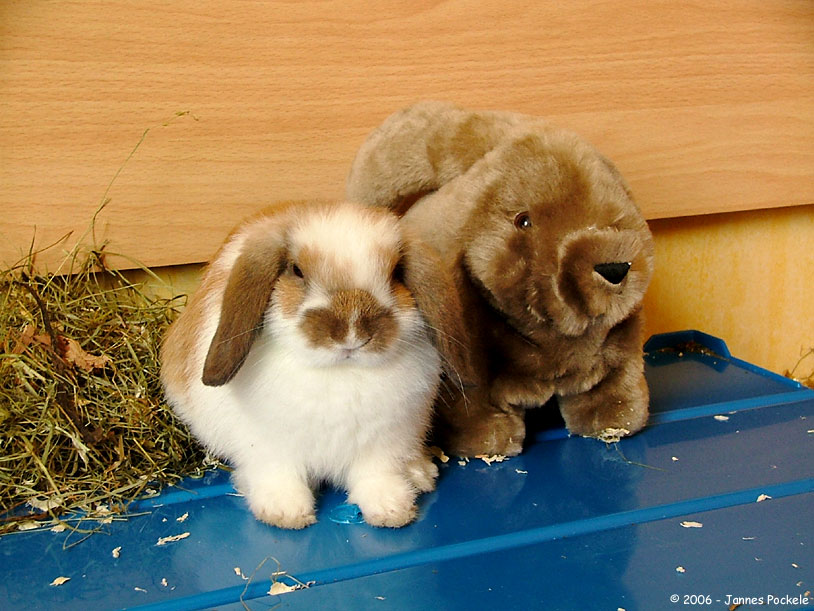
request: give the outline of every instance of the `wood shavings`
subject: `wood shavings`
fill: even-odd
[[[304,583],[296,580],[296,583],[292,585],[287,584],[280,581],[273,581],[271,586],[267,594],[271,596],[289,593],[296,590],[307,589],[316,582],[312,582]],[[292,576],[288,576],[292,579],[296,579]]]
[[[180,534],[164,537],[159,538],[155,546],[162,546],[172,542],[176,542],[184,539],[190,536],[190,532],[185,532]]]
[[[474,458],[480,459],[488,465],[490,465],[495,462],[499,463],[508,460],[508,459],[505,455],[501,455],[497,454],[493,455],[480,454],[475,456]]]
[[[20,522],[17,526],[17,531],[24,531],[33,530],[41,527],[42,526],[39,522],[32,520],[26,520],[28,521]]]
[[[143,588],[137,586],[133,588],[134,590],[135,591],[143,593],[147,593],[147,590]]]
[[[299,588],[295,585],[288,585],[282,582],[277,581],[272,584],[267,594],[270,595],[277,595],[289,593]]]
[[[756,502],[763,502],[763,501],[772,499],[772,497],[768,495],[764,494],[761,494],[757,497]]]
[[[674,463],[675,462],[679,461],[679,458],[674,456],[672,456],[671,459]]]
[[[185,513],[177,518],[176,517],[176,522],[183,523],[189,517],[189,513],[187,512]]]
[[[63,585],[68,582],[72,578],[63,576],[56,577],[49,585],[54,587],[58,587]]]
[[[54,494],[49,498],[37,497],[29,498],[26,504],[42,513],[48,512],[62,505],[64,501],[60,495]]]
[[[686,570],[683,566],[679,566],[675,569],[677,573],[682,573],[682,574],[686,572]]]
[[[436,446],[430,446],[429,449],[432,455],[439,459],[442,463],[446,463],[451,459],[447,456],[442,449]]]
[[[112,550],[111,554],[114,559],[116,559],[120,558],[120,555],[122,547],[118,546]]]
[[[110,508],[105,504],[99,504],[96,508],[91,514],[90,517],[98,520],[100,524],[112,524],[114,515]]]
[[[714,418],[715,420],[723,422],[729,420],[729,417],[725,415],[715,415]]]
[[[515,469],[515,472],[519,474],[528,474],[528,471],[519,469]]]
[[[693,521],[683,521],[679,524],[684,528],[702,528],[703,524],[699,522]]]
[[[168,582],[166,578],[162,578],[161,582],[162,587],[168,587]]]

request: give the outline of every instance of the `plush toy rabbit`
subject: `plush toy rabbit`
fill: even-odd
[[[543,405],[554,395],[570,433],[610,440],[639,431],[648,418],[648,390],[643,374],[641,302],[653,271],[653,238],[625,182],[613,165],[585,141],[536,117],[504,112],[470,112],[442,102],[424,102],[396,113],[370,134],[359,150],[348,179],[347,196],[374,206],[387,207],[403,215],[403,222],[439,250],[454,271],[470,334],[475,385],[465,393],[439,403],[439,432],[447,450],[460,454],[497,453],[509,455],[520,452],[525,434],[523,408]]]
[[[244,222],[230,235],[209,266],[195,295],[168,333],[162,349],[162,380],[169,403],[202,443],[234,466],[233,480],[257,518],[281,528],[303,528],[315,521],[313,489],[321,480],[344,486],[370,525],[399,527],[415,519],[417,493],[432,490],[437,471],[424,446],[443,361],[448,376],[467,375],[460,303],[445,268],[433,250],[404,235],[395,214],[350,203],[293,203],[280,205]]]

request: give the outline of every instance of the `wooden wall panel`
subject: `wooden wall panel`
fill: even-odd
[[[716,3],[627,0],[561,2],[474,0],[395,2],[327,1],[249,2],[122,0],[59,2],[5,0],[0,6],[0,262],[9,263],[29,247],[36,228],[36,246],[46,245],[72,229],[72,240],[84,233],[111,179],[122,169],[108,193],[110,202],[96,222],[97,240],[110,239],[110,247],[155,266],[204,260],[238,218],[275,199],[341,196],[349,163],[366,133],[392,111],[421,98],[448,99],[469,107],[509,109],[540,115],[583,134],[620,165],[649,219],[814,203],[814,4],[808,0],[722,0]],[[123,168],[124,162],[147,128],[149,132]],[[59,254],[53,251],[40,259],[53,265]]]

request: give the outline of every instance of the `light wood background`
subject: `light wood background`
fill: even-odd
[[[814,199],[814,3],[809,0],[722,0],[714,2],[676,2],[672,0],[543,1],[468,0],[391,2],[349,0],[253,2],[122,0],[59,2],[4,0],[0,5],[0,263],[11,263],[32,245],[42,247],[73,230],[70,240],[38,257],[41,265],[54,265],[62,251],[85,232],[110,183],[109,203],[96,220],[96,240],[154,267],[205,260],[234,222],[252,210],[276,199],[341,196],[349,163],[366,134],[391,112],[420,98],[447,99],[469,107],[514,110],[543,116],[581,133],[618,163],[650,219],[813,203]]]

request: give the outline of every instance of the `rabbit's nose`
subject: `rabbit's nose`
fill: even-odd
[[[625,278],[631,266],[631,262],[613,262],[611,263],[604,263],[595,265],[594,270],[607,281],[612,284],[617,285],[621,283]]]

